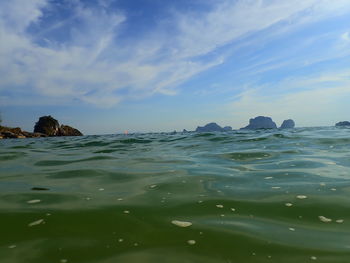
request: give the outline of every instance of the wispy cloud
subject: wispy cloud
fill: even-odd
[[[256,86],[253,88],[247,89],[236,96],[233,100],[226,108],[231,112],[233,112],[237,125],[243,126],[247,121],[250,118],[260,115],[270,116],[275,120],[280,123],[285,119],[292,118],[297,121],[298,126],[334,125],[328,121],[331,120],[336,121],[348,119],[348,101],[350,97],[349,89],[350,83],[349,75],[350,69],[338,73],[328,72],[307,76],[291,78],[275,83],[266,83],[265,86]],[[279,91],[273,94],[266,93],[266,85],[270,88]]]
[[[232,54],[222,53],[220,49],[253,34],[282,23],[284,32],[301,22],[306,23],[343,13],[349,9],[348,1],[339,0],[331,3],[325,0],[316,0],[270,1],[258,0],[220,1],[213,4],[209,10],[194,11],[185,13],[173,12],[167,23],[159,22],[152,32],[134,37],[133,41],[123,41],[121,36],[124,28],[130,21],[128,14],[119,10],[110,10],[111,1],[99,1],[98,5],[90,7],[77,0],[71,2],[72,15],[64,20],[58,20],[45,27],[45,19],[49,19],[47,13],[53,2],[42,0],[25,1],[21,0],[5,0],[0,3],[0,74],[0,89],[2,93],[2,102],[7,104],[23,102],[23,96],[31,95],[31,99],[26,100],[28,104],[42,103],[45,98],[57,98],[58,103],[65,99],[72,102],[79,101],[104,107],[110,107],[125,99],[146,97],[156,93],[171,95],[176,94],[176,87],[197,74],[223,63]],[[57,29],[66,34],[60,39],[50,37],[50,33],[54,35]],[[38,26],[36,32],[28,30],[34,25]],[[168,28],[172,29],[171,33],[167,33]],[[342,38],[349,38],[345,33]]]

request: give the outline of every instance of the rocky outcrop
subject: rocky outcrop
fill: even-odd
[[[37,132],[45,134],[48,136],[82,136],[83,134],[78,130],[74,128],[67,125],[62,125],[60,126],[58,121],[51,116],[50,115],[48,116],[44,116],[40,117],[38,121],[35,125],[34,128],[34,132]]]
[[[295,126],[295,122],[291,119],[287,119],[289,120],[284,120],[280,128],[283,129],[294,128]]]
[[[348,121],[341,121],[343,122],[339,122],[334,125],[338,127],[346,126],[350,126],[350,122]]]
[[[83,135],[79,130],[74,128],[67,125],[61,125],[61,127],[59,129],[59,136],[83,136]]]
[[[249,125],[240,129],[253,129],[251,130],[260,129],[276,129],[277,127],[270,117],[259,116],[249,120]]]
[[[48,116],[44,116],[39,118],[38,123],[37,121],[34,127],[34,132],[37,132],[45,134],[49,136],[58,136],[60,132],[59,128],[60,128],[58,121],[51,116],[50,115]]]
[[[195,131],[198,132],[219,132],[230,131],[233,129],[229,126],[227,126],[223,128],[217,124],[213,122],[208,124],[207,123],[204,127],[198,126]]]
[[[0,139],[20,138],[32,138],[43,137],[47,137],[47,135],[40,133],[32,133],[20,130],[22,129],[20,128],[12,128],[8,127],[0,126]]]
[[[58,121],[51,116],[44,116],[39,118],[38,122],[35,125],[33,133],[21,130],[21,128],[12,128],[8,127],[0,126],[0,139],[17,138],[35,138],[39,137],[58,136],[82,136],[83,134],[78,130],[74,128],[67,125],[59,125]]]

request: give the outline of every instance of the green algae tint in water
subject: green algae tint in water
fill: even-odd
[[[0,141],[0,263],[24,262],[29,263],[147,262],[243,262],[252,263],[269,262],[286,263],[313,262],[350,263],[350,129],[326,128],[309,128],[305,129],[247,132],[188,134],[156,134],[93,136],[70,138],[47,138]]]

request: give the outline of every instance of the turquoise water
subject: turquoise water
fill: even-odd
[[[0,263],[24,262],[28,263],[53,262],[63,263],[114,262],[249,262],[276,262],[280,263],[313,262],[350,263],[350,129],[329,127],[288,130],[190,134],[145,134],[0,140]]]

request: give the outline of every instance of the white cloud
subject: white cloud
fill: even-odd
[[[29,26],[40,22],[46,7],[53,3],[43,0],[5,0],[0,3],[0,75],[0,91],[11,90],[18,98],[26,93],[35,94],[40,97],[56,98],[71,100],[78,99],[87,103],[108,107],[113,105],[126,98],[138,98],[158,93],[171,95],[176,93],[176,87],[193,76],[225,61],[225,55],[216,54],[210,60],[203,57],[221,47],[254,32],[263,30],[283,21],[303,18],[312,21],[343,12],[350,6],[347,1],[339,0],[334,3],[324,0],[313,0],[271,1],[258,0],[221,1],[213,7],[211,11],[180,14],[176,14],[169,19],[172,27],[176,28],[176,32],[171,35],[165,32],[167,28],[160,23],[152,33],[137,39],[133,42],[121,43],[119,36],[124,25],[128,23],[127,14],[108,11],[109,1],[99,0],[99,7],[89,8],[77,1],[72,1],[74,16],[68,19],[49,26],[34,35],[25,31]],[[62,42],[52,39],[46,39],[46,45],[39,45],[37,41],[49,33],[59,29],[65,29],[69,34],[69,38]],[[73,19],[79,21],[79,28],[72,25]],[[6,103],[15,103],[16,97]]]
[[[341,35],[341,39],[347,42],[350,42],[350,37],[349,32],[346,32]]]
[[[305,126],[331,125],[340,120],[346,120],[349,118],[348,111],[348,102],[350,98],[349,90],[350,86],[349,74],[350,70],[346,70],[337,74],[329,73],[321,74],[313,76],[297,78],[285,80],[273,85],[272,89],[283,90],[272,95],[266,92],[266,87],[253,88],[246,90],[235,97],[232,103],[228,104],[228,110],[234,114],[234,118],[238,126],[243,127],[250,118],[261,115],[272,117],[279,125],[284,119],[293,118],[299,127]],[[325,83],[333,83],[330,85],[324,86]]]
[[[47,0],[3,0],[0,4],[0,18],[0,23],[5,23],[1,26],[11,28],[12,31],[18,32],[22,32],[32,23],[37,21],[42,14],[41,8],[42,8],[47,4]]]

